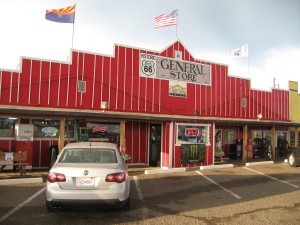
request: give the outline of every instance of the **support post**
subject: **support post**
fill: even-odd
[[[126,145],[125,130],[125,125],[126,121],[124,120],[123,119],[120,123],[120,149],[122,153],[125,153],[126,151]]]
[[[243,162],[246,162],[247,160],[247,149],[246,149],[248,138],[248,127],[249,126],[245,125],[243,127],[243,147],[242,145],[243,150],[242,151],[243,155],[242,159],[243,157]]]
[[[275,152],[276,136],[276,131],[275,126],[272,126],[271,129],[271,141],[272,155],[272,159],[275,160],[276,156]]]
[[[59,137],[58,142],[59,153],[61,152],[64,146],[65,136],[65,118],[61,118],[60,121]]]
[[[299,139],[298,132],[299,134],[299,128],[297,127],[295,127],[295,147],[298,147]]]

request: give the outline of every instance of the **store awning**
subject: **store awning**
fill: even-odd
[[[218,124],[249,125],[280,125],[296,127],[300,127],[300,122],[286,121],[249,119],[220,117],[203,117],[198,115],[190,116],[177,115],[163,114],[139,113],[133,112],[120,112],[100,110],[72,109],[51,108],[39,107],[26,107],[22,106],[18,107],[14,106],[5,106],[1,105],[0,108],[0,117],[34,116],[48,118],[55,117],[78,118],[85,119],[87,118],[92,119],[123,120],[140,120],[153,122],[153,121],[157,122],[170,121],[198,123],[209,122],[214,122]]]

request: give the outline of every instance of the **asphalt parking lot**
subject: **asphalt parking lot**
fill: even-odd
[[[127,211],[113,210],[109,209],[92,211],[80,210],[68,210],[58,213],[47,213],[45,206],[45,183],[0,186],[0,224],[100,224],[300,224],[300,168],[294,168],[282,163],[247,167],[243,166],[231,168],[204,170],[192,170],[184,172],[153,174],[144,174],[140,171],[132,171],[130,175],[131,179],[131,209]]]

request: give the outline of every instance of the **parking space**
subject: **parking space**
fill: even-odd
[[[43,190],[45,183],[28,185],[0,186],[1,191],[0,214],[1,224],[67,224],[88,224],[92,223],[99,224],[130,224],[134,223],[145,224],[155,223],[160,224],[170,223],[207,224],[216,224],[220,221],[224,224],[230,224],[230,222],[242,220],[247,215],[255,218],[259,216],[261,224],[266,216],[276,218],[281,221],[299,219],[299,213],[292,213],[300,210],[300,168],[292,168],[284,164],[274,164],[249,167],[239,167],[209,170],[196,170],[184,172],[146,175],[139,173],[131,173],[131,207],[130,211],[109,210],[91,211],[77,210],[58,213],[47,213],[45,206],[45,195]]]
[[[222,186],[239,196],[240,196],[243,201],[249,200],[253,200],[259,198],[277,195],[285,193],[291,191],[299,190],[299,184],[300,180],[299,173],[299,168],[291,168],[283,164],[278,164],[274,165],[268,165],[249,167],[238,167],[230,169],[203,171],[202,173],[216,182],[217,184]]]

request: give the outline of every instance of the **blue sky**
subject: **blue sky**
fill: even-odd
[[[72,24],[62,24],[45,20],[45,10],[49,9],[66,7],[76,3],[76,14],[74,30],[73,48],[84,51],[93,52],[100,54],[112,55],[114,43],[159,51],[166,47],[178,38],[195,58],[229,64],[229,75],[250,78],[252,88],[268,90],[272,87],[275,78],[276,88],[288,89],[288,80],[300,82],[300,21],[300,0],[150,0],[59,0],[44,1],[38,0],[0,0],[0,10],[1,31],[0,38],[0,68],[11,69],[17,69],[22,56],[63,61],[67,61],[71,50],[73,28]],[[176,37],[176,26],[154,29],[154,18],[163,13],[168,13],[178,8],[179,18]],[[249,44],[249,58],[228,58],[227,54],[230,50],[238,48],[245,44]]]

